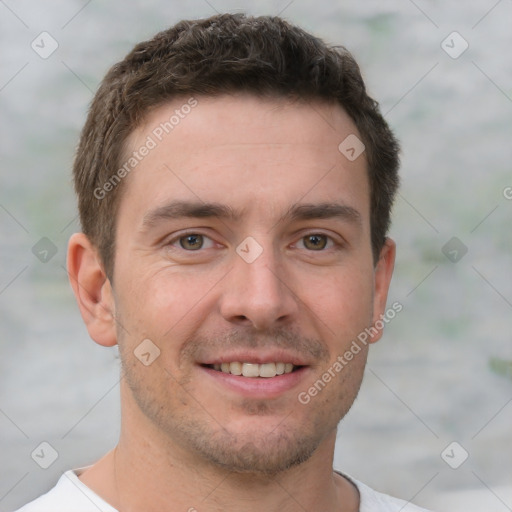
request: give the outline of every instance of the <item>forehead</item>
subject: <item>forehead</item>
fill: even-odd
[[[317,102],[293,102],[278,98],[263,98],[240,94],[232,96],[180,98],[154,109],[127,140],[124,160],[136,158],[136,165],[127,177],[121,207],[126,209],[125,202],[141,219],[148,209],[176,198],[222,203],[228,202],[233,208],[248,211],[265,210],[270,218],[272,211],[278,216],[293,203],[323,201],[352,203],[364,216],[369,208],[369,198],[365,154],[352,161],[340,152],[339,145],[349,137],[360,137],[352,120],[340,106]]]

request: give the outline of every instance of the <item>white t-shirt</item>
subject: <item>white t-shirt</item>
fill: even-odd
[[[78,476],[87,468],[81,468],[76,470],[70,470],[63,474],[54,488],[47,493],[43,495],[19,509],[18,512],[119,512],[106,502],[79,480]],[[410,503],[378,492],[352,478],[338,472],[356,485],[360,495],[360,507],[359,512],[429,512],[426,510]]]

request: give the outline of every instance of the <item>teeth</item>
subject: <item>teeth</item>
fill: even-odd
[[[261,365],[249,363],[243,363],[242,368],[242,375],[245,377],[259,377],[259,366]]]
[[[277,375],[276,368],[276,364],[274,363],[266,363],[260,365],[259,373],[260,377],[264,377],[268,378],[273,377]]]
[[[243,371],[243,367],[241,363],[239,362],[235,362],[231,363],[227,363],[228,369],[226,373],[230,373],[236,375],[242,375]]]
[[[292,363],[276,362],[266,363],[262,364],[252,363],[231,362],[231,363],[214,364],[213,368],[224,373],[229,373],[235,375],[253,378],[257,377],[270,378],[280,375],[290,373],[292,372],[294,367]]]

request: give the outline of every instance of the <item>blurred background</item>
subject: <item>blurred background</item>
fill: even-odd
[[[387,326],[383,339],[371,348],[368,367],[359,397],[339,429],[334,466],[380,490],[440,511],[512,511],[512,255],[512,143],[511,0],[475,0],[470,3],[431,0],[245,1],[208,0],[131,2],[0,0],[0,152],[0,511],[11,511],[51,488],[64,470],[89,465],[115,445],[119,431],[119,366],[116,350],[99,347],[88,338],[69,286],[65,269],[66,240],[79,229],[70,173],[74,151],[93,94],[107,69],[140,41],[184,18],[206,17],[219,12],[243,11],[255,14],[279,14],[330,42],[346,46],[357,58],[370,91],[402,143],[402,187],[395,207],[392,234],[398,245],[397,265],[388,304],[399,301],[404,308]]]

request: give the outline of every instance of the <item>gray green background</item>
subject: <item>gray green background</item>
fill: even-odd
[[[0,511],[10,511],[50,488],[64,470],[92,463],[115,444],[119,430],[119,364],[115,350],[98,347],[88,337],[67,281],[65,258],[68,236],[78,229],[70,169],[78,136],[94,91],[110,65],[123,57],[135,43],[184,18],[197,18],[223,11],[278,14],[333,43],[347,46],[358,59],[369,89],[403,144],[402,187],[395,207],[392,234],[398,245],[398,258],[389,303],[401,301],[404,310],[388,325],[383,339],[372,348],[360,396],[340,426],[334,466],[378,489],[441,511],[512,511],[512,391],[511,380],[512,246],[511,237],[512,197],[512,113],[512,0],[463,2],[426,0],[268,1],[255,2],[212,0],[127,2],[113,1],[0,1],[0,154]],[[48,469],[40,468],[30,455],[41,442],[49,442],[59,455]],[[44,60],[30,46],[46,30],[60,45],[53,54]],[[452,462],[467,451],[470,457],[455,470],[440,455],[451,442],[457,442],[455,451],[447,450]],[[469,46],[464,53],[453,59],[463,40],[447,36],[456,30]],[[38,243],[50,251],[45,262]],[[452,46],[452,57],[444,50]]]

